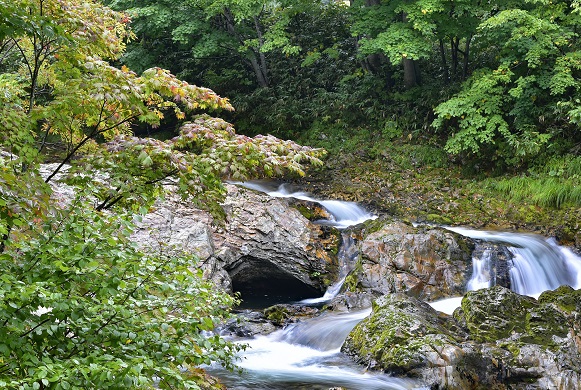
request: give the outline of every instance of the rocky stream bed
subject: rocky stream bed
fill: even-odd
[[[225,203],[226,219],[224,223],[215,223],[208,214],[176,199],[166,201],[144,219],[135,239],[145,245],[156,245],[161,239],[177,251],[192,251],[198,255],[207,278],[214,280],[217,286],[240,294],[248,309],[239,309],[240,319],[223,327],[222,333],[231,337],[246,339],[260,337],[330,313],[344,313],[372,307],[371,315],[360,322],[348,335],[341,347],[342,353],[361,365],[361,371],[387,373],[403,380],[410,377],[414,382],[390,383],[381,389],[425,387],[437,389],[579,389],[581,381],[581,345],[580,332],[581,294],[569,286],[541,294],[538,300],[511,291],[509,272],[511,257],[503,243],[492,243],[466,237],[444,228],[430,225],[416,226],[387,214],[345,231],[312,222],[326,214],[315,202],[273,196],[229,184]],[[462,296],[473,271],[472,260],[476,253],[493,253],[494,260],[488,271],[493,287],[467,293],[452,316],[436,311],[426,301]],[[325,289],[340,278],[340,251],[348,238],[352,246],[348,273],[337,295],[319,305],[281,304],[323,295]],[[358,388],[348,382],[344,388]],[[249,385],[243,385],[247,388],[269,388]]]

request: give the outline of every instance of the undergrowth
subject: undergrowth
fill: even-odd
[[[581,156],[565,156],[557,158],[552,158],[544,164],[531,168],[527,175],[505,178],[486,179],[483,183],[486,189],[499,193],[510,200],[517,202],[529,202],[538,206],[560,208],[566,206],[581,207],[581,188],[579,184],[581,180]]]

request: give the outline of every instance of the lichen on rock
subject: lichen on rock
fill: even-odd
[[[581,347],[578,315],[581,293],[567,287],[544,293],[538,300],[517,294],[503,287],[499,286],[467,293],[462,302],[462,306],[451,316],[437,312],[428,305],[414,298],[400,293],[383,296],[374,302],[372,314],[355,327],[342,347],[343,351],[358,361],[376,369],[421,379],[431,388],[458,389],[568,389],[577,390],[581,388]]]

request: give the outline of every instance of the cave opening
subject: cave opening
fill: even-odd
[[[238,293],[242,301],[240,308],[262,309],[276,304],[285,303],[293,303],[308,298],[313,298],[322,296],[323,292],[305,283],[289,272],[273,264],[267,260],[250,257],[245,257],[234,267],[228,271],[232,281],[232,288],[235,293]]]

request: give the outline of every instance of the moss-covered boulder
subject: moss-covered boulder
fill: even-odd
[[[403,294],[394,294],[383,296],[374,302],[372,314],[354,328],[343,346],[343,351],[361,363],[377,369],[421,379],[430,387],[436,389],[581,389],[581,343],[578,311],[580,303],[581,292],[565,287],[543,294],[539,300],[519,295],[503,287],[495,287],[468,293],[463,299],[461,307],[451,317],[435,311],[430,306],[414,298]]]
[[[376,367],[393,372],[409,372],[426,366],[426,357],[434,351],[432,346],[444,347],[448,346],[452,350],[459,350],[457,347],[465,335],[460,329],[448,329],[449,323],[427,304],[417,299],[401,293],[397,293],[383,296],[373,303],[373,314],[358,324],[348,337],[343,347],[343,351],[352,356],[357,356],[360,361],[371,367]]]

